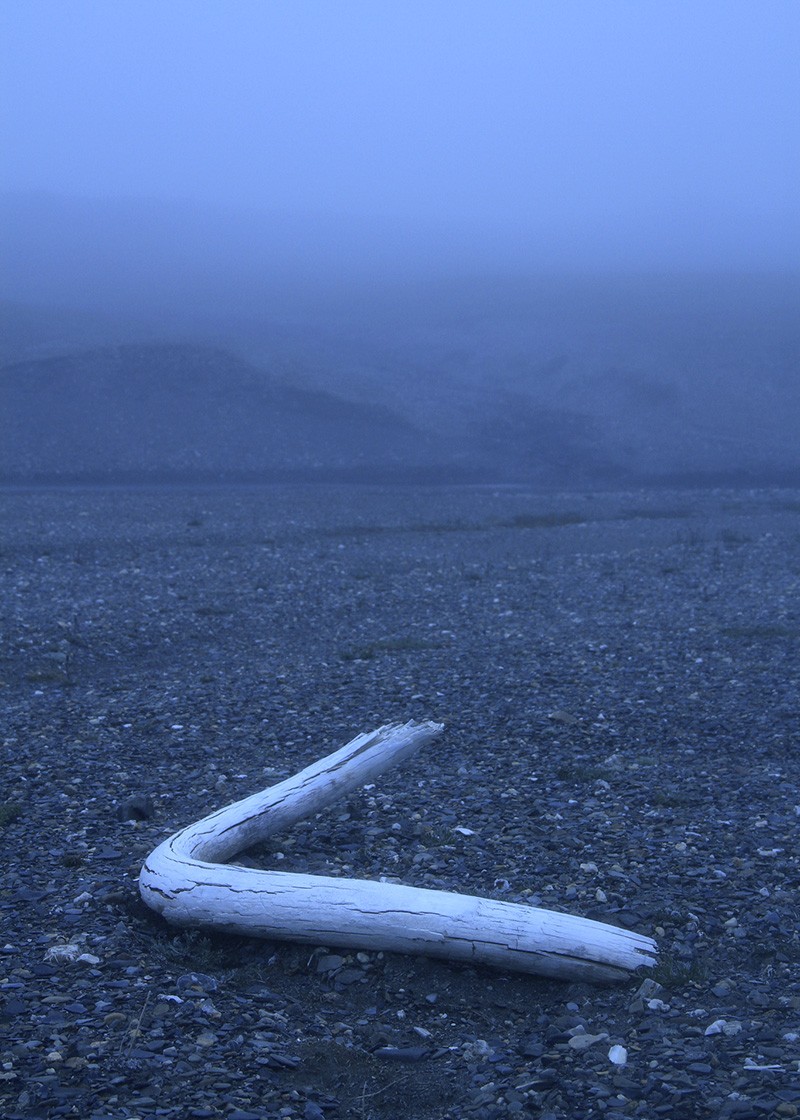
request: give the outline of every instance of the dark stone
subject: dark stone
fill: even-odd
[[[344,960],[342,956],[335,954],[327,954],[320,957],[317,962],[316,969],[317,973],[322,973],[333,972],[342,967]]]
[[[196,972],[192,972],[180,976],[176,982],[176,987],[178,991],[185,995],[191,995],[211,993],[216,991],[218,987],[218,983],[216,979],[206,974]]]
[[[34,963],[30,970],[34,976],[41,977],[49,977],[55,975],[57,971],[53,966],[43,963]]]
[[[372,1052],[378,1057],[403,1062],[416,1062],[428,1057],[431,1053],[431,1047],[402,1047],[384,1046]]]
[[[270,1064],[277,1068],[290,1069],[298,1068],[301,1059],[298,1057],[276,1052],[268,1054]]]
[[[27,1004],[22,1000],[11,998],[6,1001],[0,1010],[0,1018],[10,1018],[25,1014],[27,1010]]]
[[[336,976],[336,985],[343,987],[365,979],[365,973],[363,969],[352,967],[347,967],[338,972]]]
[[[150,797],[145,794],[134,794],[122,801],[116,809],[116,818],[121,821],[140,821],[150,819],[154,813],[154,806]]]

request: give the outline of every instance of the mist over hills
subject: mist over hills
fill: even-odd
[[[0,371],[0,396],[6,437],[0,450],[0,480],[16,482],[145,482],[267,480],[360,479],[375,473],[392,473],[431,466],[424,435],[383,407],[348,402],[325,392],[282,384],[228,352],[208,346],[126,344],[13,364]]]
[[[255,222],[162,206],[98,205],[33,197],[7,203],[16,221],[5,223],[0,388],[0,478],[2,482],[324,479],[524,482],[539,485],[633,485],[666,482],[797,482],[800,469],[800,276],[748,273],[533,269],[441,230],[435,244],[377,228],[344,228],[334,220]]]

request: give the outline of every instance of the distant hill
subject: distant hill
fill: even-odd
[[[187,480],[370,478],[413,474],[436,476],[436,449],[432,440],[385,407],[351,402],[323,391],[293,387],[274,379],[227,351],[206,346],[129,344],[7,364],[0,369],[0,481],[4,483],[39,482],[163,482]]]
[[[652,484],[800,484],[800,279],[791,276],[605,277],[516,277],[482,275],[474,277],[417,277],[367,288],[332,284],[326,299],[284,294],[282,306],[265,299],[255,312],[255,290],[244,290],[242,314],[218,314],[181,300],[137,319],[121,298],[107,309],[12,301],[0,305],[0,482],[280,479],[325,479],[516,482],[542,486],[619,486]]]

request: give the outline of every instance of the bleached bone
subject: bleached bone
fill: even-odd
[[[169,837],[148,856],[138,880],[143,901],[172,924],[267,938],[309,942],[317,945],[416,953],[560,978],[606,981],[622,979],[639,966],[653,966],[657,950],[652,938],[596,921],[528,906],[454,893],[372,881],[256,869],[225,863],[238,853],[297,822],[366,783],[385,768],[404,759],[442,732],[442,724],[410,722],[404,725],[388,725],[356,739],[283,782],[219,810]]]

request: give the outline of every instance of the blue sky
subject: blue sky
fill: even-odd
[[[39,191],[104,199],[147,197],[243,211],[392,223],[413,237],[448,228],[503,257],[542,251],[565,259],[797,267],[800,246],[800,4],[795,0],[157,0],[6,0],[0,10],[3,159],[0,174],[2,192]]]

